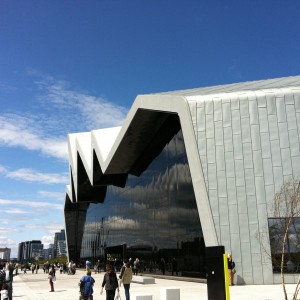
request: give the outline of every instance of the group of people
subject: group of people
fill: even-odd
[[[39,265],[37,262],[36,264],[32,264],[31,267],[32,274],[36,273],[37,274],[39,269]]]
[[[105,288],[106,294],[106,300],[115,300],[116,293],[120,292],[119,288],[123,284],[126,300],[130,300],[130,284],[134,275],[137,275],[141,267],[139,259],[137,257],[134,261],[131,259],[123,261],[123,265],[121,268],[119,278],[118,278],[114,267],[110,264],[106,264],[105,272],[102,281],[100,293],[102,295]],[[11,263],[7,262],[5,265],[0,263],[0,300],[12,300],[12,295],[13,287],[12,287],[14,267]],[[86,275],[82,277],[79,284],[80,286],[80,300],[93,300],[93,288],[95,281],[91,275],[92,273],[91,269],[93,265],[88,261],[86,261]],[[53,264],[51,265],[47,262],[43,265],[44,273],[48,273],[48,277],[50,286],[50,292],[55,292],[54,283],[56,280],[56,269],[60,270],[60,274],[64,270],[63,266],[65,265],[68,273],[69,274],[75,274],[76,264],[72,261],[70,261],[67,266],[66,264],[59,266]],[[229,284],[234,285],[235,264],[230,253],[228,255],[228,268]],[[172,261],[172,275],[178,275],[177,262],[175,258]],[[32,264],[31,269],[33,274],[36,273],[39,268],[39,264]],[[160,263],[160,268],[164,274],[165,264],[163,258]],[[100,273],[100,261],[94,268],[95,273]]]
[[[133,275],[133,271],[131,265],[129,261],[124,261],[118,280],[115,270],[111,264],[106,264],[106,269],[101,286],[100,294],[102,295],[105,288],[106,294],[106,300],[115,300],[116,292],[119,293],[120,291],[120,287],[123,283],[125,294],[126,300],[130,300],[130,284],[132,280]],[[93,286],[95,282],[94,278],[91,275],[91,271],[90,266],[86,263],[86,268],[87,272],[85,276],[82,277],[79,284],[80,288],[80,296],[79,300],[93,300]]]
[[[68,268],[67,263],[61,263],[61,265],[59,262],[55,263],[55,268],[60,271],[60,274],[66,274],[68,272]],[[48,261],[43,264],[43,269],[44,273],[48,274],[50,270],[52,265],[51,265]]]
[[[132,260],[131,257],[128,261],[124,259],[120,272],[119,278],[118,278],[114,268],[111,264],[107,264],[105,272],[101,286],[100,294],[102,295],[105,288],[106,294],[106,300],[114,300],[116,296],[120,291],[119,287],[123,285],[125,294],[125,299],[130,300],[130,284],[134,275],[138,275],[138,271],[139,273],[143,267],[139,259]],[[91,275],[91,270],[92,266],[91,262],[87,260],[85,264],[86,264],[86,275],[82,277],[79,284],[80,288],[80,296],[79,300],[93,300],[93,286],[95,282],[94,278]],[[172,263],[172,275],[174,274],[178,275],[177,262],[175,258],[173,258]],[[165,272],[165,262],[162,258],[160,267],[164,275]],[[99,261],[95,270],[95,274],[97,270],[99,274],[101,272],[98,268],[100,264]]]
[[[139,260],[138,258],[134,261],[131,260],[127,261],[126,260],[123,262],[118,281],[117,275],[114,268],[111,264],[106,264],[106,271],[103,278],[101,286],[100,294],[102,295],[105,288],[106,294],[106,300],[115,300],[116,293],[120,292],[119,288],[123,283],[125,294],[126,300],[130,300],[130,284],[134,275],[137,275],[137,271],[139,268]],[[81,295],[79,300],[93,300],[93,286],[95,282],[94,278],[91,275],[91,264],[88,260],[86,263],[87,274],[81,278],[80,283],[80,287]],[[228,254],[228,269],[229,285],[234,285],[235,263],[232,258],[231,254]],[[178,275],[177,262],[174,257],[172,260],[172,275]],[[161,267],[163,270],[164,261],[161,261],[162,266]]]
[[[101,286],[100,294],[103,295],[104,288],[106,292],[106,300],[115,300],[116,292],[120,292],[119,288],[123,284],[126,300],[130,300],[130,284],[134,275],[137,275],[140,268],[140,262],[138,258],[134,261],[131,260],[127,261],[123,261],[123,265],[120,271],[119,280],[114,268],[111,264],[107,264]],[[13,286],[12,287],[14,267],[9,261],[5,264],[0,264],[0,300],[11,300],[12,296]],[[91,270],[92,264],[88,261],[86,261],[86,275],[82,277],[79,284],[80,286],[80,300],[93,300],[93,288],[95,281],[91,274]],[[54,283],[56,279],[56,268],[60,270],[61,268],[47,262],[43,267],[44,273],[48,273],[50,288],[50,292],[55,292]],[[229,284],[234,285],[235,264],[230,253],[228,255],[228,268]],[[76,264],[70,261],[68,265],[68,274],[75,274],[74,269],[76,270]],[[177,263],[174,257],[172,261],[172,275],[177,274]],[[39,266],[35,264],[32,268],[32,273],[37,272]],[[161,260],[161,268],[163,272],[164,262]],[[95,271],[100,272],[100,267],[98,270],[99,262]]]

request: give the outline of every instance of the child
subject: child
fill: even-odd
[[[8,285],[5,283],[3,283],[1,291],[0,290],[1,298],[2,300],[6,300],[10,299],[8,297]]]

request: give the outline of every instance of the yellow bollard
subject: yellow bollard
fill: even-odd
[[[229,282],[228,263],[228,255],[225,253],[224,255],[223,253],[224,269],[225,286],[226,300],[230,300]]]

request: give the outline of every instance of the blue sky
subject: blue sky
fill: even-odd
[[[42,0],[0,0],[0,203],[1,207],[0,230],[0,247],[12,247],[12,257],[16,257],[18,243],[27,240],[40,239],[46,246],[53,241],[53,234],[64,227],[63,210],[66,186],[69,182],[69,173],[67,149],[67,134],[71,133],[121,125],[136,96],[144,94],[295,75],[300,75],[300,0],[261,0],[257,1],[233,0],[206,1],[202,0],[54,0],[50,1]]]

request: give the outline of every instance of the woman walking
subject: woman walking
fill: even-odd
[[[130,285],[133,275],[133,273],[129,263],[126,263],[124,269],[123,267],[120,276],[121,282],[122,282],[124,287],[126,300],[130,300],[130,292],[129,294]]]
[[[113,269],[113,267],[109,264],[107,264],[106,267],[106,272],[103,279],[102,286],[100,292],[101,296],[103,293],[103,289],[105,286],[106,294],[106,300],[114,300],[116,290],[117,288],[119,294],[119,289],[118,282],[116,274]]]
[[[54,265],[52,265],[48,275],[50,286],[51,289],[50,292],[54,292],[55,291],[54,288],[54,284],[53,279],[55,276],[55,269]]]

